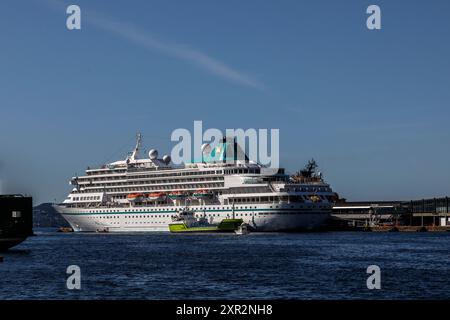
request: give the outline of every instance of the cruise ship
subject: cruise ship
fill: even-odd
[[[142,136],[138,134],[136,146],[125,159],[106,164],[98,168],[87,168],[85,175],[72,177],[70,183],[74,188],[63,202],[55,205],[56,210],[66,219],[75,231],[88,232],[136,232],[169,231],[169,225],[181,212],[188,210],[200,219],[206,220],[212,224],[218,224],[224,219],[242,219],[252,231],[293,231],[310,230],[320,227],[329,216],[336,195],[320,174],[314,172],[315,166],[305,173],[292,176],[286,174],[283,168],[274,170],[249,159],[234,138],[223,137],[214,148],[207,144],[202,145],[202,160],[174,166],[169,155],[158,157],[158,151],[154,149],[149,151],[148,156],[140,157]]]

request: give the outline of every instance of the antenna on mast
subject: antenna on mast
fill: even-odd
[[[135,147],[129,159],[129,160],[134,161],[138,159],[139,155],[140,147],[141,147],[142,137],[141,133],[138,133],[137,136],[136,146]]]

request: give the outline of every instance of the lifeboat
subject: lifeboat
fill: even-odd
[[[130,201],[136,201],[141,200],[144,195],[141,193],[135,193],[133,194],[129,194],[127,195],[127,199]]]
[[[165,193],[151,193],[146,195],[147,199],[147,200],[152,201],[162,200],[165,199],[166,195]]]
[[[169,193],[169,198],[173,200],[177,200],[186,198],[186,194],[184,192],[178,191],[173,192]]]
[[[213,193],[207,190],[198,190],[194,192],[193,197],[197,199],[203,199],[212,197]]]

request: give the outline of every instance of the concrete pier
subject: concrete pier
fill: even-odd
[[[394,231],[417,231],[424,227],[429,231],[447,231],[450,227],[450,210],[449,197],[443,197],[437,198],[406,201],[377,201],[355,202],[340,202],[335,204],[330,220],[330,224],[334,226],[352,227],[359,230],[363,230],[376,227],[373,231],[384,231],[395,226],[399,228]]]
[[[426,226],[428,227],[422,226],[375,226],[367,229],[367,231],[380,232],[445,232],[450,231],[450,227],[434,226]]]

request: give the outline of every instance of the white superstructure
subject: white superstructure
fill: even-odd
[[[280,169],[274,174],[270,169],[249,160],[233,139],[225,139],[211,150],[207,145],[202,148],[204,156],[202,161],[178,166],[172,165],[169,155],[159,158],[157,150],[151,150],[146,158],[139,158],[141,136],[138,134],[138,141],[132,153],[124,160],[114,162],[95,169],[87,168],[85,176],[72,177],[71,184],[75,187],[62,203],[54,206],[70,224],[75,231],[141,232],[150,231],[168,231],[168,225],[179,211],[188,208],[198,217],[206,217],[210,223],[218,223],[225,218],[242,218],[253,231],[272,231],[309,230],[319,227],[329,216],[335,195],[328,184],[323,181],[320,175],[293,178],[285,174],[284,169]]]

